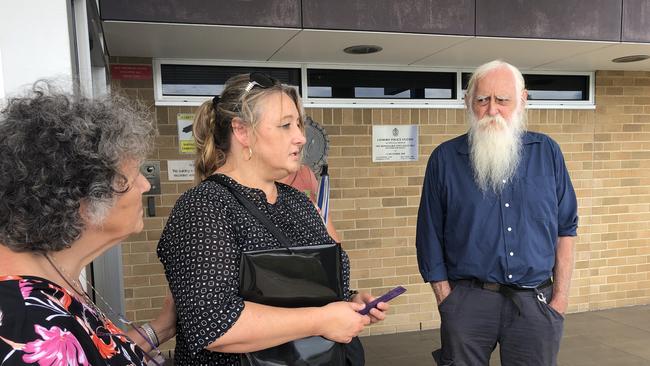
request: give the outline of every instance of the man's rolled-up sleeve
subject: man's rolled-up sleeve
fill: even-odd
[[[558,201],[558,236],[576,236],[578,224],[577,199],[563,155],[558,145],[554,142],[553,146],[555,162],[556,194]]]

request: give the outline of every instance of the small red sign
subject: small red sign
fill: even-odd
[[[111,75],[112,79],[127,80],[148,80],[152,79],[152,69],[151,65],[120,64],[110,64]]]

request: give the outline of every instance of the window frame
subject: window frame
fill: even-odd
[[[384,66],[352,64],[324,64],[310,63],[303,66],[302,73],[303,89],[307,95],[303,97],[303,104],[305,107],[324,108],[432,108],[463,108],[462,101],[458,106],[458,82],[459,74],[457,69],[422,67]],[[414,99],[382,98],[364,99],[342,98],[310,98],[308,94],[308,87],[307,82],[308,80],[307,69],[357,70],[388,71],[436,72],[456,73],[456,79],[457,97],[454,99]]]
[[[586,76],[589,78],[588,88],[589,98],[585,100],[528,100],[527,105],[527,109],[594,109],[596,108],[594,96],[595,90],[595,72],[578,72],[558,71],[524,70],[521,74],[550,75]],[[472,73],[475,69],[465,69],[458,69],[458,84],[459,96],[463,94],[462,83],[462,73]]]
[[[200,96],[166,96],[162,94],[162,85],[161,64],[189,65],[208,66],[243,67],[287,68],[291,68],[300,69],[301,79],[301,83],[304,84],[302,78],[302,64],[292,63],[271,63],[260,61],[245,61],[219,60],[174,59],[160,58],[162,59],[153,59],[154,98],[156,106],[198,106],[212,97]]]
[[[155,58],[153,58],[154,97],[156,106],[198,106],[209,98],[198,96],[162,96],[162,89],[161,64],[197,65],[208,66],[286,68],[293,68],[300,69],[301,81],[301,89],[305,95],[302,99],[305,108],[376,108],[380,109],[391,108],[423,108],[446,109],[461,109],[465,108],[462,90],[462,73],[472,73],[474,69],[462,68],[453,68],[406,66],[397,66],[354,64],[332,64],[250,61]],[[308,84],[307,69],[332,69],[355,70],[390,71],[434,72],[456,72],[456,99],[451,99],[380,99],[316,98],[310,98],[308,94]],[[581,72],[529,70],[524,70],[523,74],[589,76],[589,99],[584,101],[564,100],[532,100],[527,103],[527,109],[595,109],[595,72]]]

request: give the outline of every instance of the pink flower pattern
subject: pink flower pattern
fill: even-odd
[[[70,332],[62,330],[56,326],[47,329],[39,325],[35,325],[35,332],[43,338],[26,343],[23,349],[25,353],[22,358],[24,362],[31,363],[38,362],[38,366],[70,366],[89,365],[85,354],[79,342]]]
[[[24,276],[0,276],[0,286],[14,289],[15,299],[21,299],[19,307],[0,309],[0,366],[10,364],[17,361],[27,364],[35,364],[39,366],[55,366],[128,365],[146,365],[142,351],[128,339],[122,335],[122,331],[109,321],[99,317],[94,310],[57,285],[41,278]],[[5,332],[14,328],[7,315],[19,311],[28,314],[24,330],[20,333]],[[90,342],[79,342],[87,337]]]
[[[20,282],[19,280],[19,286],[23,299],[27,299],[30,295],[33,289],[33,288],[30,282],[28,281],[21,280]]]

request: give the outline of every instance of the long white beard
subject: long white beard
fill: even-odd
[[[509,124],[501,115],[484,117],[480,120],[476,119],[472,112],[468,113],[470,122],[469,138],[470,158],[472,164],[475,181],[481,190],[485,192],[490,189],[496,193],[500,193],[507,182],[514,176],[521,158],[522,144],[522,138],[525,122],[525,111],[516,111],[513,115]]]

